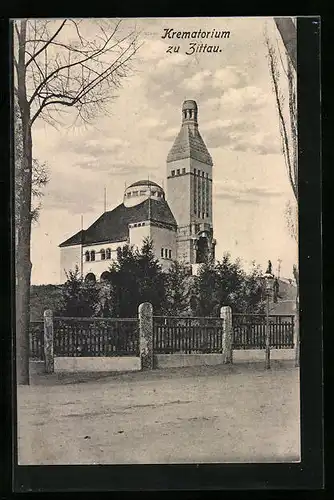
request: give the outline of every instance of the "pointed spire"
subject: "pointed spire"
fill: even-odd
[[[198,129],[198,108],[196,102],[191,100],[187,100],[183,103],[182,110],[182,120],[181,129],[167,157],[167,163],[187,158],[192,158],[208,165],[213,165],[212,159]]]

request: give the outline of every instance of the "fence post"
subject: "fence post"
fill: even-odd
[[[45,373],[54,373],[54,364],[53,341],[54,334],[53,323],[53,314],[52,310],[44,310],[44,346],[45,368]]]
[[[139,319],[139,343],[141,363],[141,370],[153,370],[153,307],[151,303],[146,302],[139,305],[138,311]]]
[[[232,364],[233,362],[232,336],[233,336],[232,314],[232,310],[230,306],[223,306],[220,310],[220,316],[223,320],[223,337],[222,341],[223,349],[223,353],[225,356],[224,363],[228,364]]]

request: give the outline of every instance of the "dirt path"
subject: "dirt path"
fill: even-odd
[[[163,370],[146,373],[135,373],[111,376],[100,375],[98,381],[95,375],[54,377],[36,377],[35,384],[28,387],[18,387],[18,404],[19,464],[159,463],[202,462],[232,462],[299,461],[299,381],[298,370],[287,364],[276,363],[267,373],[262,366],[246,365],[239,367],[201,367],[185,369]]]

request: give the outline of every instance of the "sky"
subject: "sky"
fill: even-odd
[[[289,233],[284,213],[287,202],[294,203],[281,148],[277,114],[268,66],[264,34],[265,28],[274,45],[284,52],[272,18],[190,18],[126,19],[121,23],[125,31],[135,26],[138,31],[141,45],[132,62],[131,74],[124,79],[106,113],[98,117],[88,126],[72,126],[67,114],[58,130],[39,119],[35,122],[33,132],[33,157],[48,164],[50,180],[44,191],[39,221],[34,224],[32,231],[32,284],[60,283],[60,243],[81,229],[81,215],[85,229],[100,216],[104,209],[104,188],[107,194],[107,209],[111,210],[123,201],[124,187],[135,181],[148,178],[166,186],[166,157],[181,126],[181,106],[184,99],[195,99],[198,105],[199,129],[213,159],[213,220],[217,260],[229,251],[233,259],[241,258],[246,269],[253,260],[264,268],[269,258],[273,263],[275,272],[277,260],[281,258],[281,276],[292,278],[292,266],[298,261],[298,246]],[[195,31],[230,30],[229,38],[213,39],[204,43],[220,46],[218,52],[188,54],[190,41],[201,44],[203,40],[171,39],[162,38],[166,29],[180,31]],[[96,29],[91,21],[87,20],[87,33],[93,35]],[[286,90],[282,76],[282,92]],[[174,46],[179,46],[179,51],[174,53]],[[167,52],[172,44],[172,53]]]

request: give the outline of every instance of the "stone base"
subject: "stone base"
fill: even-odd
[[[124,356],[122,357],[56,357],[54,360],[54,366],[55,372],[115,372],[138,371],[141,369],[140,357]]]

